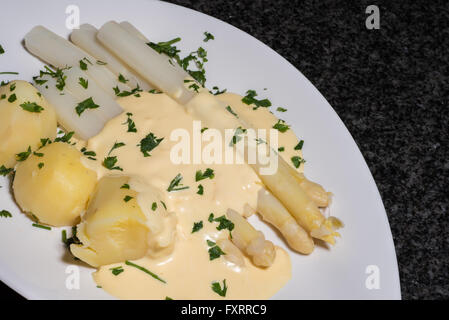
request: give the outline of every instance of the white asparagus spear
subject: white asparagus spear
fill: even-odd
[[[304,254],[310,254],[314,249],[314,243],[312,237],[300,226],[297,223],[280,201],[272,195],[269,191],[264,188],[258,191],[257,210],[264,220],[276,227],[282,234],[292,249]]]
[[[53,66],[59,68],[63,68],[69,66],[79,66],[81,60],[86,59],[92,63],[84,61],[87,65],[87,72],[103,89],[107,93],[114,98],[114,93],[113,88],[118,86],[121,91],[126,90],[130,90],[130,87],[118,81],[118,78],[104,66],[97,65],[94,58],[67,40],[52,32],[42,26],[37,26],[25,35],[25,47],[33,54]]]
[[[67,70],[64,70],[64,74],[67,78],[65,81],[68,90],[76,97],[81,100],[92,98],[95,103],[101,107],[92,110],[99,114],[99,115],[105,122],[115,117],[123,112],[123,110],[117,102],[109,95],[102,90],[94,80],[90,78],[87,74],[77,67],[73,67]],[[88,81],[88,85],[85,89],[80,83],[80,77]]]
[[[274,261],[276,254],[276,250],[272,242],[266,240],[262,232],[258,231],[244,218],[238,213],[232,209],[228,209],[226,214],[229,220],[231,220],[234,224],[234,228],[232,231],[232,242],[242,251],[248,255],[256,266],[265,267],[271,266]]]
[[[133,35],[136,36],[146,43],[150,42],[150,40],[143,35],[136,27],[129,22],[127,21],[122,21],[121,23],[120,21],[120,26],[128,32]]]
[[[95,27],[89,24],[82,24],[79,29],[74,29],[70,36],[70,40],[76,45],[91,55],[98,60],[106,63],[106,67],[116,75],[117,79],[121,73],[127,81],[128,86],[134,88],[138,86],[144,90],[148,90],[152,89],[148,83],[139,76],[127,68],[124,63],[112,54],[98,42],[96,35],[98,31]]]
[[[128,65],[146,80],[178,101],[184,103],[188,101],[193,97],[193,93],[184,86],[184,80],[190,76],[180,67],[175,62],[169,63],[166,56],[158,53],[147,45],[139,38],[131,34],[113,20],[104,24],[98,31],[97,37],[102,44]]]
[[[219,247],[221,249],[226,253],[224,256],[225,260],[229,261],[230,262],[239,267],[244,267],[245,263],[243,255],[239,248],[236,247],[230,240],[226,239],[221,239],[216,242],[216,243]]]
[[[100,132],[106,123],[95,110],[89,110],[79,116],[74,109],[81,101],[75,97],[67,90],[61,91],[56,88],[56,80],[48,75],[44,75],[41,79],[46,80],[45,84],[40,82],[35,84],[41,93],[53,107],[57,115],[58,123],[66,130],[75,132],[75,136],[80,139],[87,140]]]
[[[304,174],[297,171],[292,168],[292,174],[294,174],[301,186],[309,197],[312,199],[317,206],[322,208],[327,207],[330,203],[330,197],[331,193],[326,191],[321,185],[306,178]]]

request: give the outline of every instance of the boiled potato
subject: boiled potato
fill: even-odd
[[[84,212],[88,199],[94,188],[97,181],[96,173],[92,170],[85,167],[81,162],[83,155],[75,148],[67,143],[59,142],[54,142],[40,149],[36,153],[32,154],[24,161],[18,164],[13,184],[14,195],[17,202],[24,212],[32,213],[42,223],[54,226],[74,226],[79,220],[80,214]]]
[[[54,110],[32,85],[25,81],[13,81],[0,87],[0,166],[3,165],[8,168],[13,167],[16,163],[16,154],[26,151],[30,146],[34,151],[40,144],[40,138],[48,138],[53,139],[56,135],[57,120]]]
[[[111,176],[109,177],[103,177],[98,183],[81,223],[78,226],[77,236],[83,245],[72,244],[70,248],[74,256],[82,260],[92,266],[97,267],[102,265],[140,258],[145,255],[148,249],[149,228],[146,224],[147,220],[137,201],[137,192],[126,186],[129,186],[129,177],[122,176],[118,177]]]

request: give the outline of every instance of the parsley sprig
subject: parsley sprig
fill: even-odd
[[[175,178],[171,181],[168,188],[167,189],[168,192],[184,190],[189,188],[189,186],[184,186],[181,184],[181,180],[183,179],[182,175],[179,173],[178,173]]]
[[[162,142],[164,138],[157,138],[154,134],[150,132],[145,138],[143,138],[137,146],[140,146],[140,151],[143,153],[144,157],[147,157],[152,156],[148,153],[151,151],[155,148]]]

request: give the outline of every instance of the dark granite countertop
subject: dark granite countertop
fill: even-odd
[[[247,32],[271,47],[297,67],[323,94],[339,115],[355,139],[369,166],[382,196],[392,229],[398,259],[403,299],[426,299],[449,298],[449,220],[448,216],[449,162],[449,1],[371,1],[323,0],[319,1],[265,0],[240,1],[218,0],[176,0],[170,1],[216,17]],[[365,8],[372,3],[380,8],[380,30],[368,30],[365,26]]]

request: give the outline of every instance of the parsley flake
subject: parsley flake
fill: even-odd
[[[227,291],[228,288],[226,284],[226,279],[224,279],[223,282],[223,287],[222,289],[220,283],[216,282],[213,282],[212,285],[212,290],[220,296],[225,298]]]
[[[285,131],[289,130],[290,126],[284,123],[286,122],[282,120],[278,120],[278,121],[272,128],[276,129],[282,133],[287,132]]]
[[[181,174],[179,173],[178,173],[175,178],[171,181],[169,186],[167,189],[168,192],[177,191],[187,189],[190,187],[188,186],[182,186],[181,181],[183,178]]]
[[[0,217],[9,218],[13,217],[12,216],[12,215],[9,211],[5,210],[1,210],[0,213]]]
[[[197,232],[203,228],[203,221],[198,221],[200,222],[195,222],[193,226],[191,234],[192,233],[193,233]]]
[[[249,90],[246,92],[246,96],[242,98],[242,102],[248,105],[250,105],[252,104],[256,106],[252,109],[255,110],[259,108],[259,107],[263,107],[267,108],[271,106],[272,105],[270,100],[267,99],[259,100],[255,98],[258,95],[256,91],[254,90]]]
[[[94,109],[99,108],[99,105],[95,104],[92,98],[93,97],[90,97],[83,101],[78,104],[75,109],[78,116],[82,116],[80,115],[87,109]]]
[[[154,134],[150,132],[145,138],[143,138],[137,146],[140,146],[140,149],[144,156],[145,157],[147,157],[152,156],[148,153],[151,151],[159,145],[160,143],[164,138],[157,138]]]
[[[20,107],[26,111],[34,113],[40,113],[44,108],[34,102],[27,102],[20,104]]]
[[[204,173],[200,170],[196,171],[195,178],[195,180],[196,182],[209,178],[209,179],[213,179],[215,177],[214,172],[214,170],[210,168],[207,168],[204,172]]]

